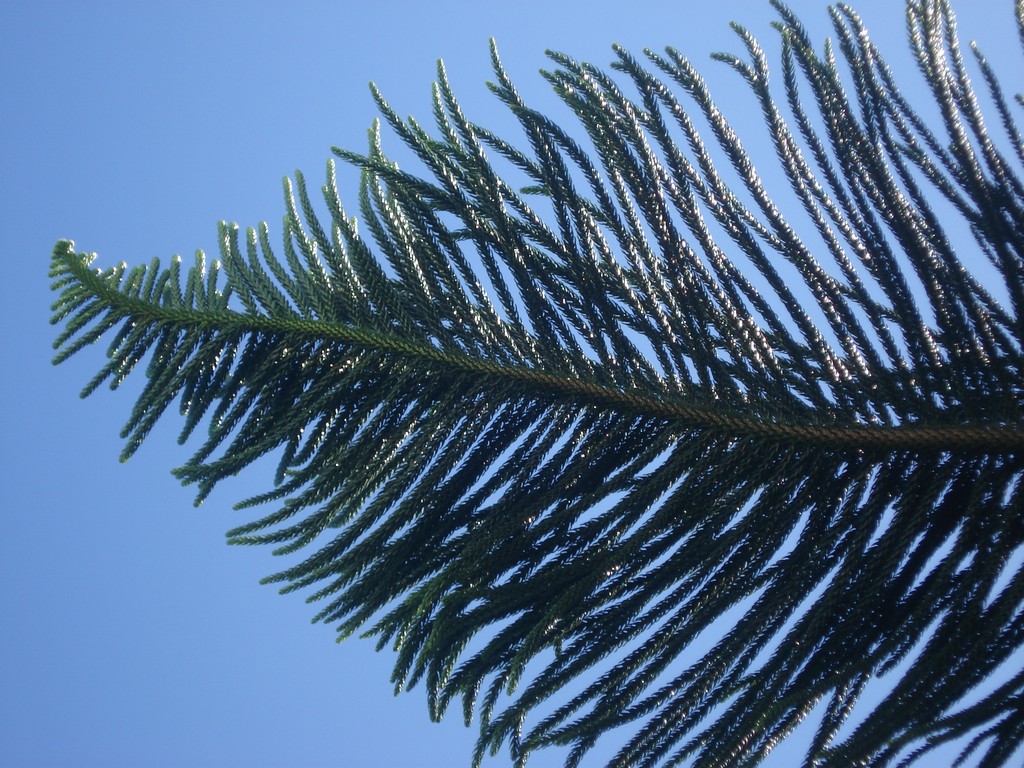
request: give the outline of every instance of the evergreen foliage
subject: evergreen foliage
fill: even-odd
[[[273,488],[238,505],[262,511],[229,534],[231,544],[269,544],[302,557],[267,581],[305,592],[343,637],[363,631],[396,651],[395,689],[423,683],[435,719],[455,705],[481,725],[476,759],[506,746],[518,766],[537,748],[562,744],[572,766],[606,733],[625,734],[614,766],[752,766],[807,718],[808,765],[906,765],[953,740],[982,765],[1002,765],[1024,741],[1024,669],[972,693],[1024,644],[1024,486],[1024,183],[1024,150],[1013,110],[983,56],[974,51],[1000,137],[990,139],[946,1],[912,0],[906,5],[910,45],[934,99],[937,119],[926,119],[907,101],[852,9],[831,8],[836,48],[817,53],[799,21],[780,3],[781,87],[769,89],[767,59],[753,36],[737,25],[745,56],[718,56],[746,79],[800,210],[780,211],[731,127],[691,63],[672,48],[641,62],[616,47],[615,76],[555,52],[546,79],[578,118],[588,142],[526,105],[493,53],[494,93],[519,120],[527,140],[519,148],[465,118],[439,65],[432,132],[398,116],[375,91],[383,118],[426,167],[423,176],[402,170],[385,156],[376,127],[367,153],[334,152],[361,169],[360,232],[339,199],[331,163],[318,215],[301,174],[287,183],[283,246],[274,250],[268,228],[219,227],[220,260],[96,269],[65,240],[52,253],[58,361],[109,337],[108,359],[84,394],[144,367],[147,380],[124,431],[127,459],[176,400],[184,419],[182,441],[205,429],[203,444],[177,475],[204,498],[214,486],[271,452],[280,457]],[[970,230],[973,260],[992,264],[1001,282],[990,295],[952,244],[951,225]],[[880,701],[854,706],[874,678],[891,680]],[[1024,0],[1016,0],[1016,17],[1024,42]]]

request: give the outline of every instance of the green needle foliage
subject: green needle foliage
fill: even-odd
[[[375,127],[367,154],[334,151],[361,170],[360,232],[339,201],[332,164],[318,214],[301,175],[287,185],[283,245],[275,252],[267,228],[219,227],[220,261],[98,269],[68,241],[52,254],[58,361],[109,337],[108,360],[85,390],[118,385],[141,363],[147,379],[124,431],[128,458],[175,401],[184,417],[183,442],[201,427],[206,439],[177,475],[205,495],[267,453],[280,457],[273,487],[238,506],[261,510],[228,539],[302,555],[268,581],[305,592],[343,637],[361,631],[396,652],[395,689],[423,683],[435,719],[455,705],[481,726],[476,760],[506,747],[518,766],[536,749],[560,744],[572,766],[605,734],[622,745],[613,766],[753,766],[805,720],[808,766],[908,765],[953,740],[982,765],[1002,765],[1024,741],[1024,673],[1011,656],[1024,647],[1024,407],[1024,149],[1010,103],[983,56],[973,52],[985,86],[974,91],[946,1],[913,0],[906,5],[910,45],[933,97],[928,120],[907,101],[851,8],[831,8],[836,43],[818,54],[798,20],[780,3],[781,85],[770,90],[766,57],[752,35],[736,25],[745,56],[717,56],[743,77],[760,109],[789,187],[769,191],[693,65],[672,48],[640,61],[616,47],[615,76],[556,53],[545,77],[580,123],[575,133],[526,105],[493,52],[494,92],[521,124],[526,140],[519,148],[465,118],[440,67],[432,132],[394,112],[375,92],[384,119],[426,169],[410,174],[385,157]],[[952,246],[956,227],[970,239],[969,258],[998,275],[991,296]],[[994,113],[998,142],[990,137],[977,94]],[[796,201],[785,218],[771,195],[785,192]],[[1016,0],[1016,17],[1024,41],[1024,0]]]

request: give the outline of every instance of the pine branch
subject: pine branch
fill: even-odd
[[[987,133],[946,2],[910,2],[907,10],[911,45],[942,123],[932,128],[910,105],[852,9],[832,9],[837,45],[818,56],[800,22],[779,3],[784,99],[769,88],[767,56],[750,32],[735,26],[746,56],[719,55],[751,88],[796,204],[784,212],[697,71],[677,50],[647,54],[650,69],[618,47],[614,67],[632,90],[598,68],[555,53],[545,78],[581,121],[586,143],[526,104],[493,51],[494,93],[520,120],[526,151],[466,119],[441,66],[433,97],[437,135],[399,116],[374,89],[382,117],[427,169],[421,177],[388,160],[375,124],[367,153],[335,152],[362,172],[359,207],[372,247],[344,211],[330,163],[319,216],[300,173],[285,186],[284,244],[277,256],[265,225],[246,234],[222,223],[219,261],[97,269],[65,240],[52,253],[58,362],[109,336],[108,360],[82,394],[145,365],[147,380],[124,430],[127,459],[176,400],[184,420],[182,442],[203,424],[208,436],[177,476],[198,486],[198,500],[264,455],[280,456],[273,488],[238,506],[271,510],[228,533],[231,544],[268,543],[303,558],[268,579],[321,604],[316,619],[335,624],[343,637],[361,630],[396,650],[395,689],[423,682],[436,719],[461,697],[464,717],[481,721],[476,760],[506,744],[518,766],[537,748],[564,746],[571,766],[608,733],[628,731],[611,766],[754,765],[806,718],[819,717],[806,760],[816,765],[909,764],[952,739],[997,764],[1021,745],[1020,674],[977,702],[964,698],[1024,646],[1024,576],[1014,559],[1022,547],[1024,204],[1019,133],[992,68],[978,59],[1011,152]],[[933,205],[941,198],[961,216],[1003,282],[994,296],[967,270]],[[856,728],[843,726],[878,677],[891,681],[889,691]],[[836,54],[850,71],[849,95]],[[801,234],[801,211],[816,241]]]

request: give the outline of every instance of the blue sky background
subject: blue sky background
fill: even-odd
[[[700,62],[723,107],[754,145],[761,132],[759,115],[735,73],[706,59],[713,50],[742,51],[727,22],[739,19],[759,36],[777,62],[772,10],[762,1],[435,3],[261,2],[5,2],[0,10],[0,255],[4,264],[0,444],[0,766],[196,766],[412,766],[432,768],[467,765],[475,733],[456,717],[431,725],[421,689],[394,699],[388,681],[392,658],[358,639],[336,646],[332,628],[310,624],[311,607],[256,582],[279,567],[268,551],[225,547],[222,533],[242,520],[230,505],[271,480],[255,472],[218,491],[199,509],[168,472],[190,453],[176,444],[178,425],[168,420],[127,465],[118,464],[119,430],[129,412],[135,385],[80,401],[76,393],[101,364],[102,346],[52,368],[47,265],[55,240],[73,237],[79,250],[98,251],[102,266],[215,250],[216,222],[222,218],[248,227],[266,219],[280,233],[281,178],[299,168],[318,185],[332,144],[362,150],[375,111],[366,84],[374,79],[396,110],[428,121],[435,60],[441,56],[466,113],[476,122],[504,128],[510,122],[483,84],[490,77],[487,38],[496,36],[504,64],[529,102],[549,104],[548,86],[537,74],[546,47],[606,65],[613,41],[635,50],[672,44]],[[1012,93],[1023,89],[1011,0],[960,2],[962,35],[980,40]],[[905,55],[901,3],[870,0],[856,4],[912,94],[920,79]],[[819,40],[828,32],[824,1],[798,0],[792,3]],[[357,174],[347,168],[338,175],[343,197],[355,211]],[[529,763],[536,768],[560,765],[556,755],[537,754]],[[509,765],[504,753],[487,765]],[[587,765],[602,765],[600,749]],[[789,765],[783,751],[774,764]]]

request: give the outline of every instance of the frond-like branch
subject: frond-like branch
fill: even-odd
[[[988,62],[976,56],[1003,137],[990,136],[945,1],[907,5],[910,45],[931,92],[937,121],[925,119],[903,94],[851,8],[832,9],[836,44],[818,55],[794,14],[780,4],[781,97],[769,85],[767,57],[754,37],[736,25],[745,56],[717,55],[746,81],[766,124],[789,189],[770,189],[694,66],[673,48],[640,61],[616,47],[618,79],[556,52],[545,78],[580,121],[586,142],[525,103],[493,52],[494,92],[520,122],[527,141],[522,149],[466,119],[440,66],[434,93],[435,135],[396,114],[375,89],[383,119],[423,163],[424,175],[404,171],[386,157],[375,125],[367,154],[335,153],[361,170],[360,221],[374,242],[364,240],[340,203],[331,162],[318,215],[301,174],[286,185],[283,247],[276,253],[265,224],[241,241],[237,227],[220,225],[220,261],[99,269],[64,241],[53,252],[57,362],[109,336],[108,361],[84,391],[118,385],[141,363],[148,377],[124,431],[127,459],[174,401],[184,417],[183,441],[204,426],[208,436],[178,475],[204,498],[216,485],[269,453],[280,458],[273,488],[238,506],[270,509],[229,533],[232,544],[268,543],[302,557],[268,580],[306,593],[343,637],[361,630],[396,650],[395,688],[424,683],[436,719],[457,699],[482,728],[476,758],[507,745],[518,766],[537,748],[562,745],[572,766],[600,739],[624,733],[613,766],[752,766],[806,719],[815,721],[807,765],[905,765],[956,739],[991,765],[1008,759],[1024,739],[1024,674],[1005,670],[1024,643],[1023,501],[1024,153],[1013,113]],[[957,216],[1002,283],[985,288],[956,249],[949,221]],[[889,686],[868,712],[857,702],[879,677]],[[999,671],[998,688],[969,695]]]

